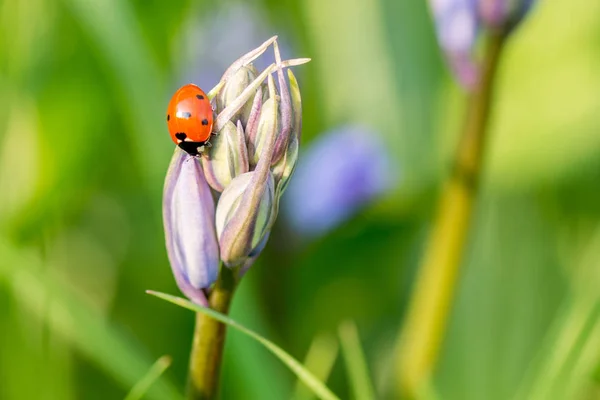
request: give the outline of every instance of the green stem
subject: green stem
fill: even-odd
[[[504,43],[504,35],[491,35],[487,44],[479,82],[470,97],[463,133],[457,151],[454,165],[450,175],[445,182],[434,227],[420,268],[416,280],[403,329],[400,336],[397,356],[400,391],[409,398],[415,398],[427,382],[436,364],[452,304],[459,268],[468,234],[482,168],[487,129],[493,92],[493,85],[498,63]]]
[[[203,313],[197,313],[190,360],[188,383],[188,400],[204,400],[215,399],[218,393],[220,370],[226,334],[226,325]],[[222,267],[220,275],[209,298],[209,307],[227,316],[237,283],[234,272],[226,267]]]

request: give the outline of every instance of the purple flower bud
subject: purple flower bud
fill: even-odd
[[[167,251],[175,279],[181,291],[189,298],[199,304],[206,304],[206,299],[202,289],[209,287],[217,278],[219,266],[219,251],[215,226],[215,210],[214,201],[209,187],[206,181],[198,158],[189,155],[180,149],[176,147],[166,178],[163,199],[163,219],[165,231]]]
[[[524,17],[531,8],[534,2],[533,0],[478,0],[478,7],[479,17],[483,24],[490,29],[508,33],[513,30]]]
[[[221,192],[230,184],[233,178],[249,171],[247,149],[245,136],[241,122],[238,120],[237,126],[228,121],[219,134],[212,139],[212,147],[206,157],[202,157],[202,163],[207,181],[214,190]]]
[[[294,179],[289,185],[283,205],[284,213],[292,228],[305,235],[312,236],[324,234],[352,216],[362,207],[380,195],[393,188],[396,178],[383,144],[374,132],[359,127],[349,126],[325,133],[310,147],[298,164]]]
[[[222,259],[227,266],[236,267],[241,265],[262,241],[269,231],[274,220],[276,205],[273,176],[270,169],[278,125],[278,109],[273,78],[269,75],[270,98],[266,101],[262,109],[258,128],[257,137],[264,138],[262,146],[256,148],[255,154],[259,159],[254,171],[236,177],[222,194],[217,206],[217,230]]]
[[[271,232],[267,232],[267,233],[263,238],[261,242],[256,247],[249,255],[243,263],[240,268],[239,273],[239,277],[243,276],[247,272],[257,259],[265,248],[269,238]]]
[[[288,87],[288,83],[284,76],[283,68],[278,68],[277,71],[280,95],[280,111],[281,129],[277,131],[277,135],[275,141],[275,145],[272,157],[272,163],[279,161],[288,147],[291,132],[293,115],[292,104]],[[280,65],[282,62],[280,53],[278,43],[274,42],[273,47],[274,45],[275,60],[277,65]]]
[[[217,206],[216,221],[217,234],[219,239],[222,261],[229,267],[239,266],[247,259],[260,244],[269,231],[275,216],[275,210],[274,205],[276,201],[272,174],[268,171],[264,180],[256,171],[252,171],[235,178],[222,194]]]
[[[435,22],[438,40],[442,49],[445,54],[452,69],[460,83],[467,88],[472,88],[476,82],[478,73],[476,64],[473,58],[473,49],[479,30],[475,0],[430,0],[430,4]]]
[[[282,195],[286,188],[289,180],[294,171],[298,159],[299,147],[299,143],[301,134],[302,122],[302,108],[300,91],[296,79],[291,70],[287,70],[291,88],[291,103],[293,111],[290,138],[287,148],[284,153],[282,158],[273,166],[273,172],[276,182],[276,191],[278,199]]]
[[[240,96],[245,89],[257,78],[258,74],[255,67],[251,64],[241,68],[230,76],[227,80],[223,88],[216,97],[216,112],[219,113]],[[252,95],[236,114],[231,117],[231,120],[235,121],[238,119],[242,121],[243,125],[246,125],[250,113],[252,109],[254,95]]]
[[[260,157],[264,152],[266,146],[268,146],[267,142],[271,139],[270,135],[272,132],[265,124],[272,124],[275,131],[279,125],[280,127],[279,116],[277,110],[278,106],[276,98],[270,98],[261,106],[261,118],[259,119],[257,128],[253,140],[250,140],[248,144],[249,160],[251,166],[256,166]],[[274,114],[274,119],[265,118],[265,116],[270,116]]]
[[[208,287],[217,277],[219,256],[227,267],[236,268],[237,272],[247,270],[265,246],[277,214],[279,197],[285,188],[296,164],[301,126],[301,100],[298,85],[290,70],[286,81],[283,69],[308,62],[311,59],[295,59],[282,61],[275,36],[237,60],[225,71],[221,80],[206,96],[217,104],[213,130],[216,134],[211,140],[212,145],[201,157],[193,158],[182,152],[176,152],[167,178],[164,201],[164,214],[168,251],[177,282],[186,295],[199,303],[205,298],[201,289]],[[276,61],[259,73],[251,63],[273,44]],[[216,211],[209,185],[216,191],[217,204]],[[279,83],[279,92],[272,76],[276,71]]]
[[[473,89],[477,82],[479,73],[479,64],[474,55],[474,46],[483,27],[501,34],[508,34],[521,20],[533,4],[533,0],[429,0],[435,22],[438,40],[452,70],[459,82],[467,89]]]

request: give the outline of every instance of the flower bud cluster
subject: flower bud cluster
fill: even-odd
[[[309,59],[282,60],[275,36],[234,62],[225,72],[220,82],[208,94],[215,112],[212,147],[199,156],[193,156],[176,147],[166,179],[163,201],[163,213],[168,254],[177,283],[184,294],[194,301],[202,304],[206,302],[204,291],[217,279],[221,262],[225,267],[234,269],[240,275],[248,269],[266,245],[270,231],[278,213],[279,200],[285,189],[297,162],[302,118],[301,99],[297,81],[289,67],[306,63]],[[271,46],[274,50],[275,62],[260,72],[251,63]]]

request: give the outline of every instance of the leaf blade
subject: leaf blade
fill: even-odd
[[[163,293],[154,291],[147,291],[147,293],[192,311],[203,313],[251,337],[260,343],[278,358],[308,387],[319,397],[324,400],[339,400],[339,398],[334,394],[321,382],[311,373],[307,370],[295,359],[281,348],[255,332],[238,323],[234,320],[209,308],[203,307],[181,298]]]
[[[341,351],[345,359],[346,367],[350,382],[352,383],[352,389],[355,399],[360,400],[372,400],[376,398],[374,392],[373,385],[369,373],[365,357],[361,346],[357,328],[353,321],[347,321],[340,325],[338,332],[339,332]]]
[[[124,400],[140,400],[148,391],[151,385],[155,383],[171,364],[172,360],[170,356],[165,355],[161,357],[153,364],[149,370],[132,388],[126,396]]]

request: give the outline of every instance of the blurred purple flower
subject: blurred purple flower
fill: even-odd
[[[474,47],[481,31],[485,28],[507,34],[519,23],[533,4],[533,0],[430,0],[430,5],[435,22],[438,41],[454,74],[459,82],[468,90],[472,89],[477,82],[479,71],[478,61],[475,57]]]
[[[203,12],[199,15],[191,19],[188,29],[183,40],[188,53],[187,61],[182,72],[183,82],[195,82],[198,86],[210,88],[216,85],[225,69],[229,66],[231,62],[250,48],[254,48],[263,42],[265,37],[272,36],[274,30],[266,23],[268,19],[261,13],[261,9],[257,4],[218,2],[211,6],[211,12]],[[284,38],[279,37],[278,41],[282,58],[287,59],[292,53]],[[259,70],[263,70],[270,64],[269,60],[262,58],[254,61],[254,66]]]
[[[531,8],[535,0],[478,0],[479,5],[478,10],[480,20],[490,29],[501,30],[508,33],[514,29]]]
[[[460,83],[467,88],[471,88],[476,83],[477,77],[477,67],[473,57],[473,48],[479,31],[476,6],[476,0],[431,0],[430,3],[436,25],[438,40],[442,49],[443,50],[452,69]]]
[[[309,149],[303,156],[296,168],[294,179],[290,183],[282,206],[286,217],[293,229],[307,236],[321,235],[337,226],[354,215],[359,210],[377,197],[393,188],[396,178],[384,145],[378,135],[369,129],[353,126],[346,126],[323,134]]]

